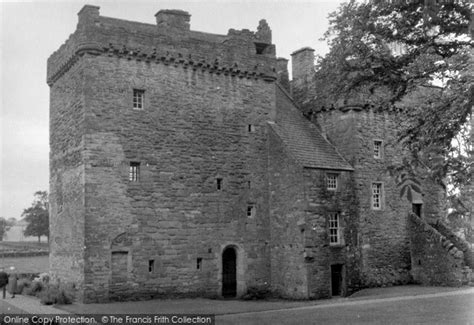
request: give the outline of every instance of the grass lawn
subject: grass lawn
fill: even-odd
[[[43,273],[49,271],[49,256],[18,257],[3,257],[0,252],[0,267],[5,267],[8,274],[9,271],[8,268],[12,266],[16,267],[16,272],[21,274],[22,273]]]

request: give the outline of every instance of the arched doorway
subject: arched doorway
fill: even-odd
[[[222,254],[222,297],[235,297],[237,293],[237,275],[236,268],[237,270],[236,255],[236,250],[232,247],[226,247]]]

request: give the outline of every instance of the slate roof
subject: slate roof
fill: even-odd
[[[277,111],[275,121],[277,123],[270,123],[271,127],[280,138],[287,149],[291,154],[303,167],[340,170],[354,170],[352,166],[340,155],[332,144],[322,136],[317,127],[302,115],[301,111],[296,107],[291,98],[278,84],[276,87],[276,107]]]

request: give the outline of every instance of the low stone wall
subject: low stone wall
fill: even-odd
[[[0,252],[0,257],[24,257],[43,256],[47,256],[49,255],[49,251],[45,250],[40,250],[36,251],[10,251]]]
[[[411,263],[412,267],[411,271],[413,279],[416,283],[427,285],[458,286],[469,283],[470,270],[465,264],[463,252],[457,248],[449,239],[444,236],[433,227],[429,225],[426,221],[411,213],[408,218],[411,249]]]
[[[464,255],[464,260],[467,266],[469,266],[471,269],[474,268],[474,252],[471,246],[473,246],[469,242],[461,238],[454,233],[449,227],[439,220],[434,224],[432,225],[435,229],[449,240],[454,244],[456,248],[462,251]]]

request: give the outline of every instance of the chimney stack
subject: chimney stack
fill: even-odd
[[[285,89],[290,93],[291,91],[289,79],[289,75],[287,65],[288,67],[288,60],[284,58],[277,58],[277,80],[284,89]]]
[[[293,81],[302,80],[306,80],[308,76],[313,74],[314,68],[314,62],[315,58],[314,53],[314,49],[307,47],[302,48],[296,51],[291,54],[292,58],[292,77]]]
[[[292,53],[292,71],[291,92],[292,96],[304,113],[308,108],[309,103],[313,95],[314,85],[313,81],[314,71],[314,62],[315,58],[314,53],[314,49],[307,47],[305,47]]]
[[[182,10],[161,10],[154,16],[156,17],[157,27],[165,29],[171,29],[179,31],[190,31],[190,19],[191,15],[187,12]]]

